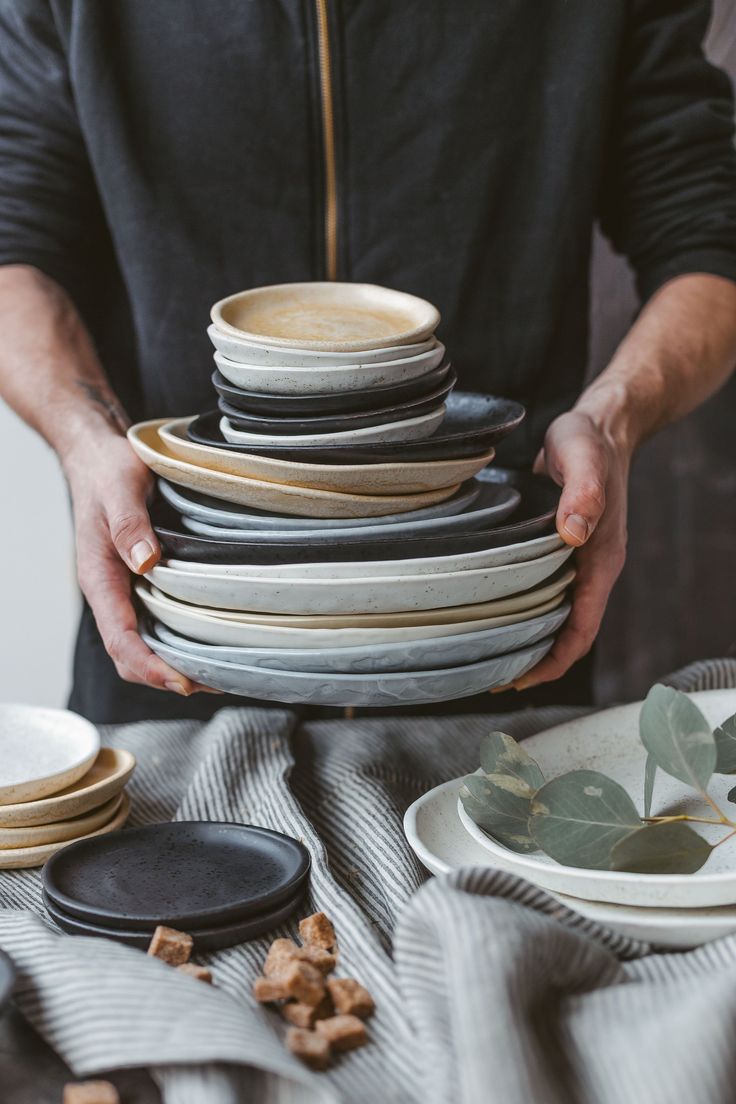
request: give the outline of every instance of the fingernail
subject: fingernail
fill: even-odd
[[[579,543],[584,543],[588,535],[588,524],[580,515],[574,514],[570,514],[566,519],[563,527],[564,531],[574,540]]]
[[[529,686],[534,685],[534,680],[521,677],[512,684],[513,688],[517,691],[522,691],[528,688]]]
[[[186,682],[171,680],[164,683],[166,689],[182,696],[189,696],[189,691]]]
[[[506,692],[513,688],[513,684],[504,684],[504,685],[494,688],[489,691],[492,694],[498,694]]]
[[[130,553],[130,558],[133,568],[137,572],[141,572],[146,565],[155,555],[154,550],[148,541],[142,540],[134,545]]]

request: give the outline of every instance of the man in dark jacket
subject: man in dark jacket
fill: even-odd
[[[160,556],[145,506],[151,478],[123,437],[130,420],[191,413],[209,406],[211,360],[205,330],[209,303],[234,290],[267,283],[330,278],[375,282],[417,293],[437,303],[461,385],[520,398],[530,411],[524,429],[499,452],[501,462],[544,467],[563,488],[557,524],[563,539],[581,548],[573,612],[552,653],[522,682],[525,687],[558,678],[590,649],[625,552],[627,468],[639,441],[704,400],[725,381],[736,359],[736,180],[730,82],[703,59],[700,45],[710,10],[705,0],[544,0],[399,0],[159,0],[0,0],[0,388],[7,401],[57,449],[74,504],[80,582],[86,598],[76,657],[72,706],[96,720],[209,714],[218,704],[152,654],[137,634],[128,571],[143,572]],[[595,219],[635,267],[644,308],[605,372],[585,391],[589,253]]]

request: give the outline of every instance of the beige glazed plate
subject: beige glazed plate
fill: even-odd
[[[41,800],[12,804],[0,805],[0,829],[44,825],[76,817],[107,802],[121,791],[133,772],[136,764],[135,758],[129,751],[102,747],[89,770],[76,782],[50,797]]]
[[[301,463],[241,453],[189,441],[185,430],[193,418],[183,418],[163,424],[159,430],[160,439],[173,455],[187,462],[229,474],[283,484],[348,493],[375,494],[394,494],[417,493],[453,486],[472,477],[493,460],[495,453],[492,449],[480,456],[454,460],[356,465],[333,465]]]
[[[175,457],[160,437],[159,430],[168,420],[164,419],[140,423],[128,429],[128,439],[135,452],[151,470],[173,483],[224,500],[273,512],[301,516],[327,518],[336,517],[346,518],[382,516],[388,513],[406,512],[444,501],[459,489],[459,483],[441,489],[406,495],[384,495],[350,494],[265,481],[216,471]]]
[[[111,820],[121,805],[123,796],[119,793],[100,807],[80,816],[69,819],[37,826],[6,828],[0,828],[0,850],[16,848],[24,848],[59,842],[66,842],[95,831]]]
[[[29,868],[41,866],[57,851],[78,839],[104,834],[118,829],[124,824],[128,816],[130,804],[127,794],[123,794],[122,800],[117,811],[109,822],[95,831],[84,833],[75,838],[57,842],[27,847],[16,847],[8,849],[0,849],[0,869],[12,869]]]
[[[305,350],[340,352],[366,350],[422,342],[434,332],[440,321],[439,311],[430,303],[413,295],[370,284],[333,282],[329,281],[273,285],[251,289],[230,296],[216,303],[211,310],[212,323],[222,332],[251,341]]]

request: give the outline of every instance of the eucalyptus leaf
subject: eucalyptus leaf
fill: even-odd
[[[494,839],[511,850],[523,853],[533,852],[538,848],[527,830],[534,790],[521,779],[505,774],[489,773],[466,776],[460,789],[460,799],[468,816]]]
[[[577,770],[561,776],[545,784],[536,794],[532,802],[532,815],[529,825],[529,832],[540,848],[558,862],[571,866],[608,870],[613,846],[642,823],[632,799],[623,787],[602,773],[590,770]]]
[[[672,688],[657,684],[650,691],[642,706],[640,717],[640,739],[660,769],[703,793],[716,765],[716,743],[712,732],[703,714],[686,695]]]
[[[519,778],[535,790],[544,784],[544,775],[536,762],[513,737],[499,731],[493,731],[482,739],[480,750],[480,760],[482,769],[488,774],[506,774]]]
[[[715,773],[724,774],[736,773],[736,715],[725,720],[713,733],[716,746],[717,755]]]
[[[651,813],[654,785],[657,767],[656,761],[651,754],[648,754],[645,766],[644,789],[644,816],[649,817]]]
[[[624,837],[614,846],[611,857],[610,869],[614,870],[647,874],[690,874],[700,869],[709,858],[712,848],[710,844],[690,826],[682,822],[672,822],[644,826]]]

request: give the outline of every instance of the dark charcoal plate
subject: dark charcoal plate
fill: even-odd
[[[388,407],[429,395],[451,377],[456,382],[449,362],[445,361],[424,375],[407,381],[361,390],[332,393],[301,395],[276,395],[244,390],[231,383],[216,368],[212,376],[213,385],[221,397],[234,408],[247,413],[285,417],[345,414]]]
[[[121,929],[152,931],[160,922],[185,930],[234,924],[258,918],[265,911],[279,909],[304,889],[310,865],[310,854],[297,839],[260,827],[228,823],[191,821],[156,824],[80,840],[58,851],[43,869],[43,887],[53,905],[75,920]]]
[[[3,1009],[10,999],[15,984],[17,973],[12,959],[4,952],[0,949],[0,1012]]]
[[[369,410],[351,413],[342,413],[323,416],[302,417],[264,416],[246,413],[236,408],[221,397],[218,401],[219,411],[227,417],[233,428],[246,432],[273,435],[293,435],[344,432],[411,419],[432,412],[445,401],[455,382],[453,375],[430,393],[401,403],[390,402],[386,407],[374,406]]]
[[[286,921],[298,907],[303,897],[305,887],[301,887],[295,895],[284,903],[247,919],[205,928],[190,928],[189,932],[193,937],[195,953],[223,949],[258,937],[278,927]],[[110,939],[145,950],[151,941],[152,930],[143,928],[115,928],[83,920],[71,915],[54,903],[44,889],[43,901],[49,915],[66,934],[101,937]]]
[[[176,514],[167,507],[157,507],[154,513],[154,527],[166,555],[178,559],[211,564],[273,564],[365,561],[461,554],[526,541],[553,531],[560,490],[550,479],[525,472],[488,468],[479,473],[478,479],[516,487],[521,493],[521,503],[514,512],[510,523],[493,529],[462,534],[416,538],[378,537],[371,533],[370,539],[348,543],[341,541],[337,530],[333,541],[322,543],[289,539],[288,543],[270,539],[251,541],[223,541],[195,535],[179,528]]]
[[[339,464],[387,463],[405,461],[426,461],[476,456],[483,453],[518,427],[525,415],[524,407],[515,401],[471,392],[453,392],[447,397],[447,412],[442,423],[431,436],[420,441],[308,446],[244,444],[240,445],[227,443],[219,430],[220,413],[216,411],[201,415],[190,424],[187,430],[189,438],[196,443],[217,446],[254,455],[264,455],[297,462]]]

